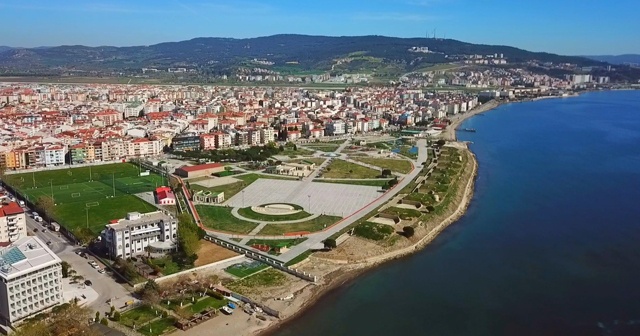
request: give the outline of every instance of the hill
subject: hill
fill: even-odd
[[[477,54],[503,54],[512,62],[522,62],[530,60],[559,63],[575,63],[582,66],[599,65],[598,61],[576,56],[562,56],[548,53],[532,52],[508,46],[475,44],[449,39],[401,38],[378,36],[348,36],[338,37],[295,35],[276,35],[264,37],[241,39],[206,37],[177,42],[162,43],[148,46],[114,47],[109,46],[91,47],[77,45],[42,48],[16,48],[0,52],[0,68],[6,73],[33,73],[64,70],[108,72],[140,72],[140,68],[155,68],[182,67],[212,74],[227,73],[240,68],[261,68],[282,73],[312,71],[386,71],[394,73],[416,69],[429,65],[449,61],[444,55]],[[428,47],[431,53],[409,52],[411,47]]]
[[[613,64],[640,64],[640,54],[624,54],[622,55],[608,55],[588,56],[584,56],[584,57],[598,61],[605,62]]]

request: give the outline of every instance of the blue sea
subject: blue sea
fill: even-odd
[[[474,197],[465,216],[452,225],[424,250],[403,259],[388,263],[367,273],[327,295],[301,316],[274,333],[279,336],[318,335],[443,335],[640,335],[640,91],[590,92],[578,97],[509,104],[466,121],[461,128],[475,128],[477,133],[458,132],[459,139],[474,142],[470,146],[479,161],[479,173]]]

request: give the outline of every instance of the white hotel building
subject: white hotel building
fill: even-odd
[[[148,245],[154,253],[176,250],[177,232],[178,223],[176,219],[160,211],[150,213],[142,214],[136,212],[128,213],[125,219],[121,219],[106,226],[101,235],[103,240],[109,251],[109,257],[114,258],[118,257],[127,258],[146,253],[145,249]]]
[[[63,302],[61,261],[38,237],[26,236],[12,243],[4,243],[0,250],[0,325],[13,326],[27,318],[49,309]]]

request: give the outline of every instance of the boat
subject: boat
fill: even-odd
[[[464,131],[469,132],[476,132],[476,129],[470,128],[465,128]]]

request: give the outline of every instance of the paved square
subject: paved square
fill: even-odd
[[[299,181],[292,181],[265,179],[259,179],[229,200],[226,204],[232,207],[242,207],[255,206],[270,203],[290,203],[300,205],[309,213],[331,215],[344,217],[360,209],[382,195],[379,191],[380,187]]]

